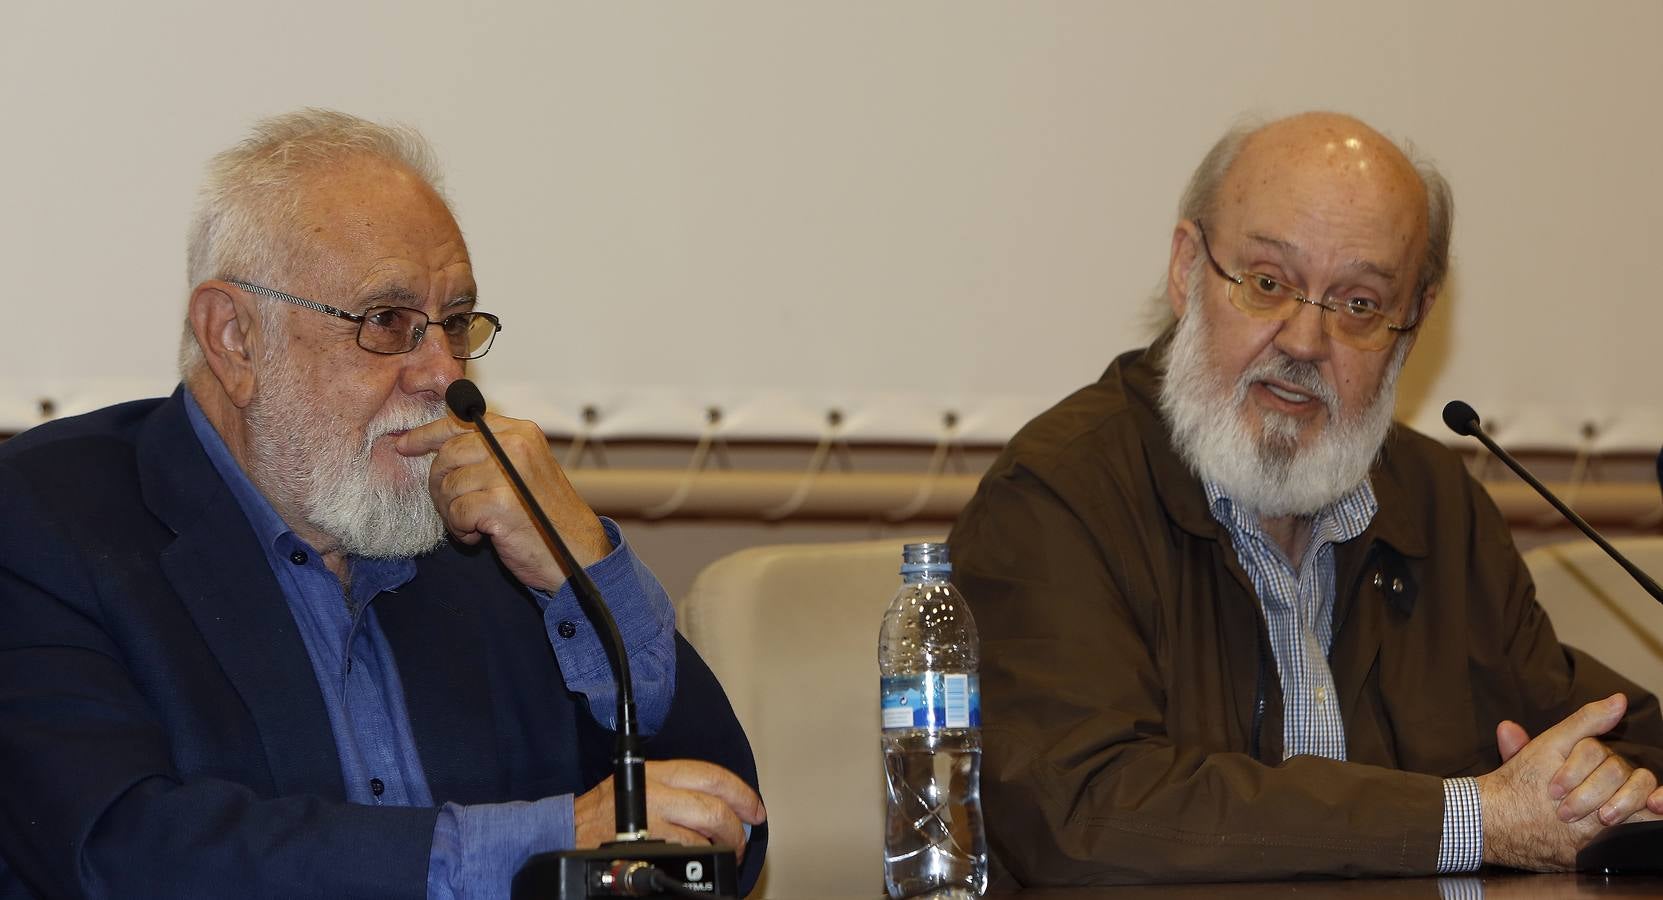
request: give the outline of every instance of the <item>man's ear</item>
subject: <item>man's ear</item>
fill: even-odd
[[[1171,246],[1167,284],[1167,299],[1176,318],[1181,319],[1184,315],[1192,287],[1189,282],[1202,249],[1200,233],[1194,222],[1186,219],[1178,222],[1174,229]]]
[[[224,281],[210,280],[197,285],[190,298],[188,308],[191,327],[208,367],[231,402],[239,408],[246,407],[254,395],[256,380],[254,361],[258,337],[253,334],[254,310],[243,293]]]

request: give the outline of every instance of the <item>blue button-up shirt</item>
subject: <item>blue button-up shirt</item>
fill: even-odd
[[[1346,736],[1328,658],[1332,645],[1335,590],[1334,546],[1356,538],[1365,530],[1379,509],[1370,481],[1364,480],[1359,486],[1313,516],[1305,550],[1297,568],[1262,527],[1257,516],[1238,508],[1216,483],[1204,482],[1209,512],[1228,532],[1238,559],[1252,583],[1264,617],[1282,689],[1284,718],[1284,758],[1303,754],[1346,760]],[[1438,870],[1445,873],[1476,870],[1482,857],[1482,828],[1476,779],[1469,778],[1444,779],[1444,811]]]
[[[396,592],[416,575],[416,561],[351,558],[351,588],[347,592],[313,547],[294,533],[252,483],[187,390],[185,400],[190,422],[206,453],[246,515],[299,629],[318,682],[334,736],[348,802],[367,805],[430,806],[434,805],[413,734],[395,658],[375,616],[376,599]],[[428,879],[430,897],[507,896],[513,872],[532,853],[571,848],[574,843],[573,796],[565,795],[528,802],[471,805],[445,804],[435,827]],[[601,519],[614,551],[586,570],[608,600],[629,653],[642,732],[650,734],[662,724],[674,692],[674,612],[661,585],[630,550],[614,521]],[[551,595],[535,591],[564,678],[569,689],[584,695],[596,720],[613,726],[615,695],[610,662],[568,585]],[[559,623],[583,624],[571,637],[557,637]]]

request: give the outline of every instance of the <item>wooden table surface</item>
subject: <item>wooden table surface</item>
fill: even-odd
[[[1601,900],[1625,900],[1629,898],[1663,898],[1663,877],[1639,876],[1609,877],[1575,874],[1536,874],[1502,871],[1460,877],[1289,881],[1215,884],[1175,884],[1107,887],[1033,888],[1010,893],[989,893],[990,898],[1005,897],[1033,900],[1175,900],[1188,897],[1203,900],[1260,900],[1264,898],[1428,898],[1432,900],[1558,900],[1562,898],[1597,898]],[[802,897],[788,900],[882,900],[878,897]]]

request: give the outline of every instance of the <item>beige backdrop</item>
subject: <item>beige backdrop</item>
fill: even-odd
[[[1177,191],[1207,144],[1238,112],[1344,108],[1415,140],[1448,171],[1458,196],[1457,276],[1412,365],[1402,415],[1433,430],[1444,399],[1466,397],[1516,446],[1574,446],[1590,424],[1598,450],[1640,449],[1663,443],[1653,351],[1663,320],[1657,253],[1663,245],[1663,130],[1655,96],[1663,85],[1663,2],[1243,2],[1131,3],[854,2],[598,3],[297,0],[259,5],[187,0],[75,3],[10,0],[0,30],[0,106],[5,112],[0,227],[13,340],[0,359],[0,432],[38,422],[43,400],[58,415],[168,390],[183,296],[183,233],[200,165],[260,116],[312,103],[417,124],[436,142],[492,308],[507,330],[479,372],[496,406],[568,433],[594,404],[600,435],[694,436],[717,405],[728,436],[814,439],[835,407],[850,439],[932,440],[946,410],[958,412],[963,440],[993,442],[1146,336],[1138,322],[1162,269]]]

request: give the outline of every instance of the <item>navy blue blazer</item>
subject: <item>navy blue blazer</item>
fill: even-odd
[[[169,399],[139,401],[40,426],[0,445],[0,859],[0,895],[239,896],[424,896],[436,810],[347,804],[330,724],[298,629],[242,511],[195,439],[178,390]],[[488,803],[584,792],[609,774],[612,736],[565,687],[536,603],[489,549],[451,546],[418,561],[418,575],[376,613],[395,654],[425,773],[436,802]],[[651,758],[698,757],[724,766],[757,785],[750,747],[718,682],[678,633],[676,695],[664,726],[645,746]],[[747,891],[756,878],[766,847],[766,827],[754,831],[741,875]]]

